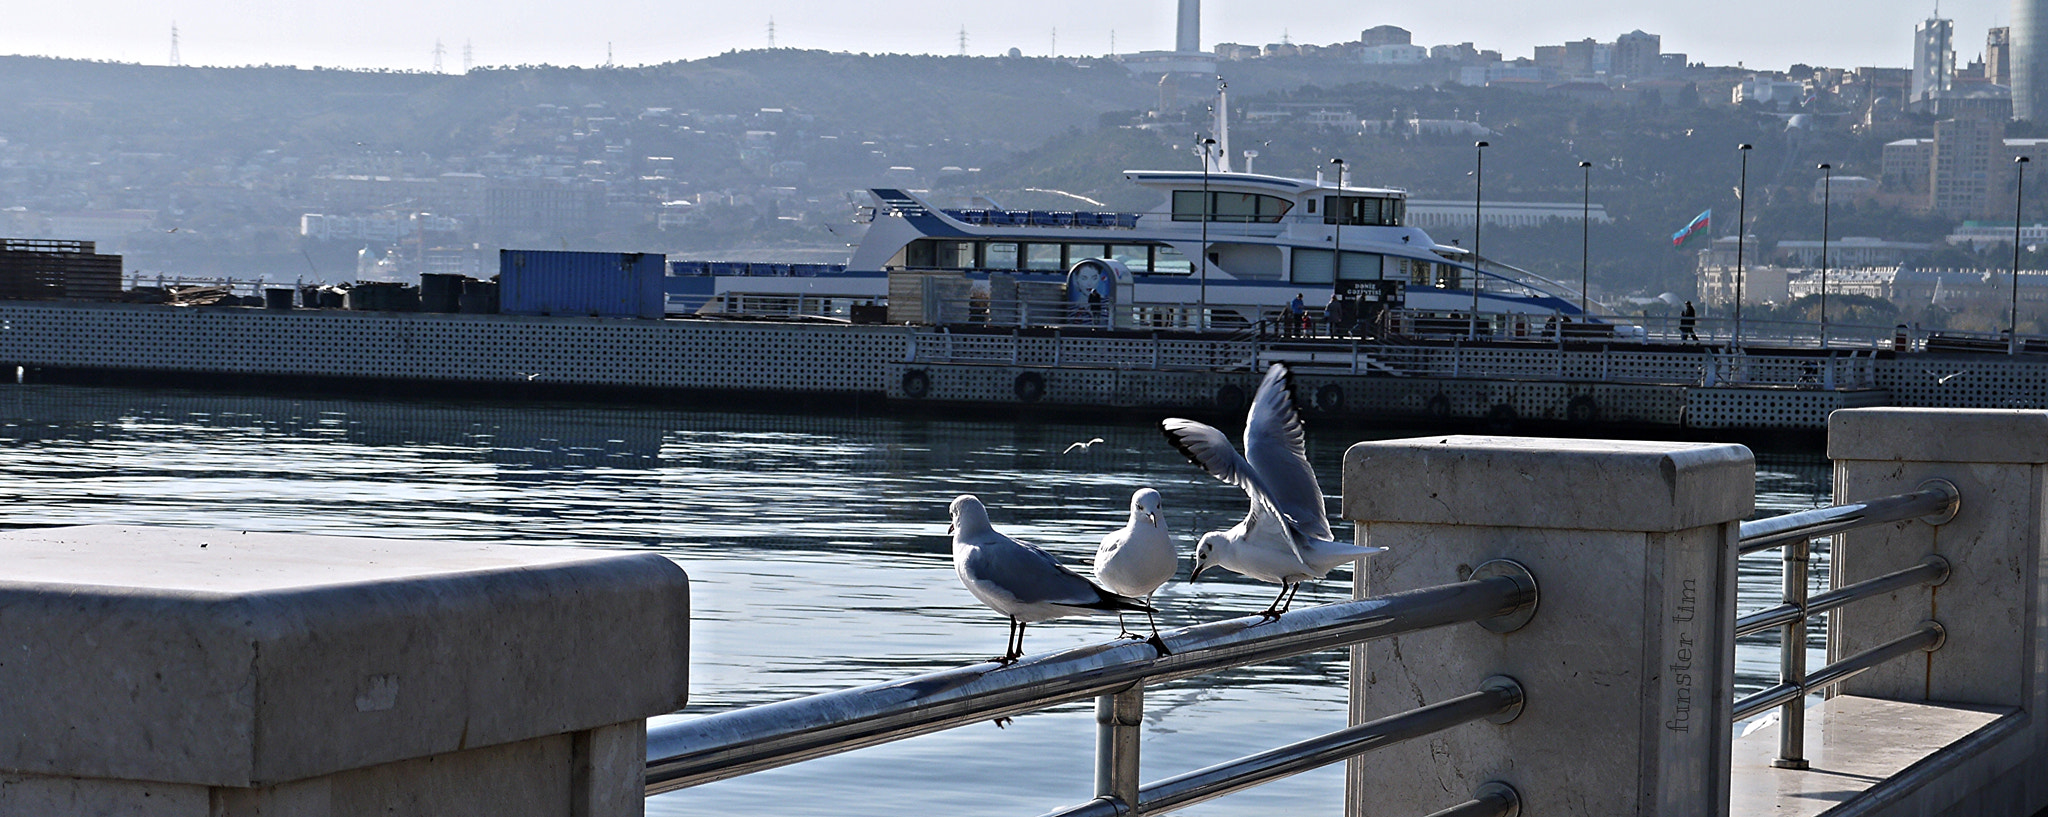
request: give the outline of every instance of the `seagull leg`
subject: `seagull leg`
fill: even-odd
[[[1142,639],[1142,637],[1129,630],[1123,611],[1117,611],[1119,621],[1120,631],[1119,639]]]
[[[1160,636],[1157,623],[1153,613],[1148,610],[1147,616],[1152,628],[1152,634],[1150,638],[1143,640],[1155,648],[1161,656],[1172,655],[1171,651]],[[1147,607],[1151,606],[1151,597],[1148,593],[1147,600]]]
[[[1269,607],[1259,613],[1260,617],[1267,621],[1277,620],[1286,609],[1282,602],[1288,599],[1289,592],[1295,585],[1283,581],[1281,590]]]
[[[1291,607],[1292,602],[1302,586],[1303,582],[1295,582],[1286,589],[1284,596],[1284,603],[1281,604],[1280,609],[1281,614],[1287,612]]]
[[[1013,617],[1009,619],[1005,654],[989,660],[1004,666],[1014,663],[1022,654],[1021,641],[1021,623]]]

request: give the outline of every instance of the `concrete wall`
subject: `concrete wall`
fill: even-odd
[[[1367,559],[1355,591],[1360,598],[1459,581],[1489,559],[1511,559],[1528,567],[1539,587],[1539,607],[1526,628],[1501,635],[1472,624],[1372,642],[1354,654],[1351,722],[1360,723],[1468,692],[1490,674],[1513,676],[1528,694],[1525,712],[1511,725],[1474,724],[1368,754],[1352,762],[1346,813],[1359,816],[1427,814],[1462,802],[1484,781],[1502,781],[1521,791],[1524,813],[1554,815],[1717,815],[1727,813],[1733,646],[1732,610],[1738,525],[1754,505],[1754,462],[1747,448],[1729,445],[1442,436],[1356,444],[1345,457],[1343,516],[1357,523],[1359,542],[1390,549]]]
[[[0,533],[0,656],[0,814],[302,815],[309,817],[382,813],[615,817],[642,813],[646,717],[679,709],[685,700],[689,618],[687,576],[659,554],[90,525]]]

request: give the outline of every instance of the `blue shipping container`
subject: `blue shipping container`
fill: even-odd
[[[505,314],[531,315],[663,318],[665,309],[664,286],[667,259],[662,254],[579,252],[534,250],[500,250],[500,311]]]

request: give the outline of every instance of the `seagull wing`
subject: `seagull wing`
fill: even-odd
[[[1269,370],[1253,399],[1245,431],[1245,458],[1261,482],[1271,504],[1304,538],[1331,541],[1334,537],[1327,518],[1327,510],[1320,485],[1306,456],[1304,428],[1293,399],[1291,376],[1284,364],[1274,364]]]
[[[1288,513],[1274,502],[1273,494],[1262,473],[1241,455],[1222,432],[1204,423],[1180,418],[1167,418],[1161,422],[1161,427],[1169,441],[1192,462],[1220,480],[1243,489],[1252,502],[1247,515],[1248,521],[1263,512],[1277,519],[1285,519]],[[1291,523],[1286,526],[1292,531],[1296,526]],[[1330,538],[1327,533],[1320,538]]]
[[[1143,609],[1141,602],[1104,591],[1082,576],[1063,565],[1052,555],[1039,548],[998,533],[980,544],[968,559],[968,568],[976,576],[999,585],[1020,602],[1030,604],[1054,604],[1072,607],[1098,609]]]

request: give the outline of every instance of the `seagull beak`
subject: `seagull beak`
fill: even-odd
[[[956,534],[956,525],[950,521],[948,525],[946,531],[949,536]]]
[[[1158,525],[1157,513],[1151,511],[1145,511],[1145,514],[1148,524]]]

